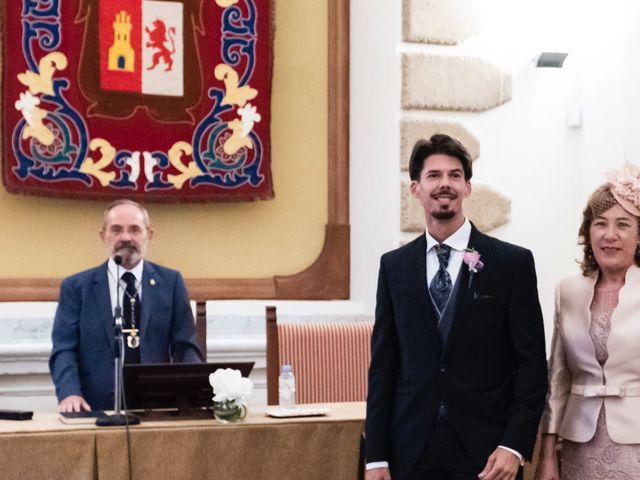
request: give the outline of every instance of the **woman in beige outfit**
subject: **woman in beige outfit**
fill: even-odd
[[[542,480],[640,479],[640,169],[627,164],[621,171],[611,174],[608,182],[593,193],[584,212],[579,234],[584,250],[581,274],[563,280],[557,285],[555,327],[549,369],[549,394],[541,425],[542,443],[536,478]],[[558,437],[563,438],[559,463],[556,445]]]

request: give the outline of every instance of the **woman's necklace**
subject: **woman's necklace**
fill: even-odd
[[[600,312],[604,311],[610,314],[617,304],[617,295],[624,284],[618,284],[613,286],[609,285],[605,286],[600,285],[595,288],[594,296],[591,307],[592,312],[600,313]]]

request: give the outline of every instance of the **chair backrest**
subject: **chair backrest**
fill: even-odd
[[[276,308],[271,306],[266,309],[267,333],[267,389],[268,405],[278,404],[278,378],[280,366],[291,363],[296,380],[296,403],[315,403],[361,401],[366,400],[367,388],[367,375],[370,358],[370,342],[373,322],[277,324]]]
[[[207,358],[207,345],[206,347],[207,328],[206,301],[195,301],[196,306],[194,318],[196,327],[196,331],[197,343],[199,348],[203,355],[205,362]]]

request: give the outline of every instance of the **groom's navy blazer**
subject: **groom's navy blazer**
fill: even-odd
[[[405,480],[424,449],[438,415],[443,415],[456,431],[481,472],[491,452],[499,445],[514,449],[527,458],[531,457],[546,393],[547,371],[543,322],[538,298],[534,262],[530,251],[486,236],[473,227],[468,247],[480,252],[484,267],[470,278],[468,266],[463,263],[460,274],[453,321],[446,345],[442,343],[437,326],[437,317],[430,299],[426,277],[426,239],[424,234],[410,243],[382,256],[379,275],[375,325],[372,337],[372,358],[370,367],[366,425],[366,462],[389,461],[393,480]]]
[[[62,282],[59,301],[52,332],[53,348],[49,362],[51,374],[59,401],[70,395],[81,395],[95,409],[113,409],[114,377],[113,373],[114,343],[113,317],[109,290],[107,262],[100,266],[68,277]],[[202,362],[203,357],[196,343],[195,326],[185,285],[180,273],[145,260],[143,266],[141,304],[141,326],[140,357],[141,363]]]

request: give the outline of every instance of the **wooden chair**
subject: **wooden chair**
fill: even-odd
[[[278,378],[281,365],[291,364],[296,380],[296,403],[315,403],[365,401],[367,392],[367,375],[370,358],[370,339],[373,326],[373,322],[277,324],[276,307],[267,306],[266,314],[267,356],[266,360],[267,380],[267,399],[269,405],[276,405],[278,401]]]
[[[309,403],[365,401],[367,393],[367,376],[370,359],[370,344],[373,322],[339,323],[277,324],[276,306],[266,306],[266,335],[267,339],[266,358],[267,384],[267,405],[278,405],[278,381],[280,366],[286,364],[292,365],[296,381],[296,403]],[[358,480],[364,479],[364,432],[360,444]]]
[[[207,324],[206,305],[206,301],[196,301],[196,310],[194,318],[195,320],[196,330],[197,344],[201,351],[206,362],[207,354],[207,348],[206,344],[207,332]]]

